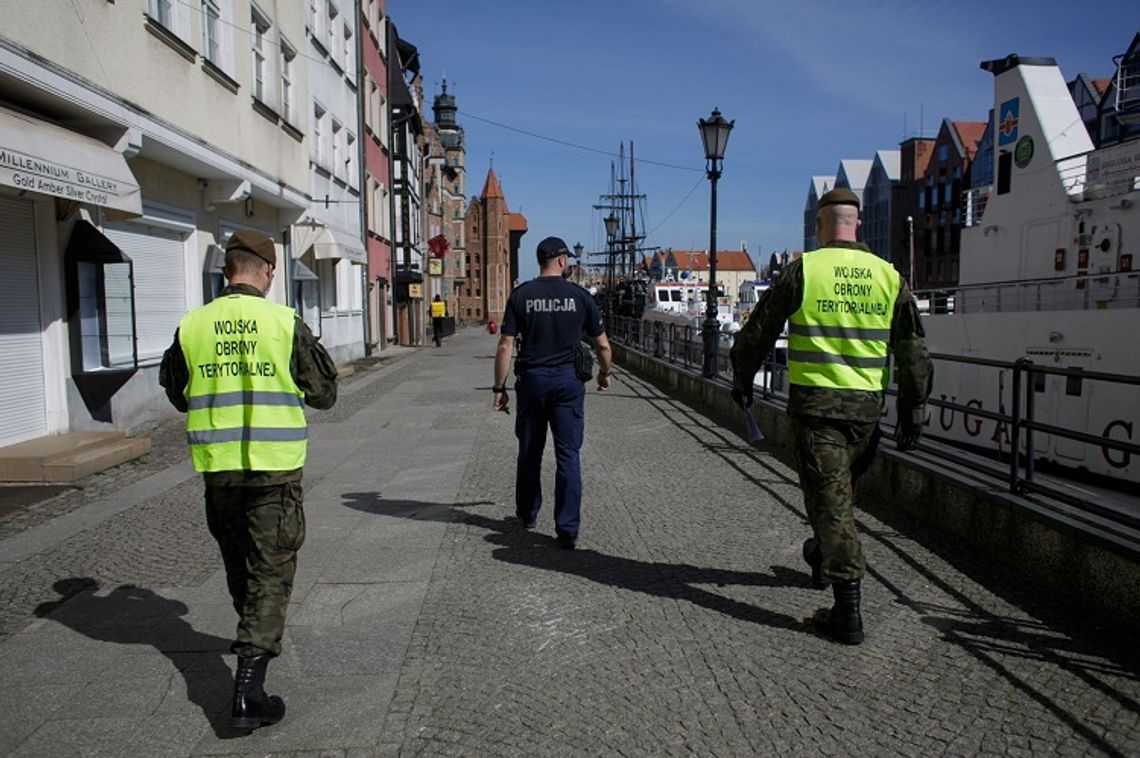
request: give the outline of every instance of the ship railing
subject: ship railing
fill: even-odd
[[[1140,453],[1140,446],[1130,441],[1048,423],[1037,417],[1036,405],[1037,383],[1047,376],[1140,388],[1140,377],[1111,373],[1038,365],[1025,357],[1013,362],[931,352],[936,365],[965,364],[996,369],[1003,387],[1007,375],[1012,379],[1010,408],[997,411],[931,396],[927,401],[928,408],[960,413],[968,417],[993,421],[1008,430],[1009,443],[997,451],[998,461],[1006,463],[1005,469],[984,456],[944,444],[920,443],[921,450],[972,471],[990,480],[997,478],[1012,494],[1038,493],[1098,517],[1140,528],[1140,514],[1113,506],[1112,502],[1095,496],[1081,497],[1075,490],[1038,477],[1034,434],[1046,434],[1089,445],[1127,460]],[[626,347],[688,371],[700,371],[704,357],[700,328],[627,317],[614,317],[608,329],[610,338]],[[756,378],[760,397],[774,407],[786,409],[788,380],[785,351],[777,348],[766,358]],[[729,344],[719,343],[716,383],[730,383],[733,375],[728,354]],[[893,386],[885,391],[889,399],[898,395]],[[885,432],[897,437],[897,427],[888,427]]]
[[[965,190],[962,194],[962,207],[961,224],[963,228],[976,226],[980,224],[982,219],[992,191],[992,185],[986,185]]]
[[[1072,202],[1077,202],[1117,197],[1140,190],[1140,140],[1134,140],[1104,147],[1055,161],[1057,172],[1063,187]]]
[[[1095,496],[1081,497],[1071,488],[1059,487],[1047,480],[1039,480],[1036,476],[1037,459],[1043,457],[1035,449],[1035,433],[1046,434],[1085,444],[1104,451],[1120,454],[1122,460],[1127,461],[1134,455],[1140,455],[1140,446],[1128,440],[1089,433],[1083,430],[1046,423],[1037,417],[1035,404],[1039,381],[1049,376],[1115,385],[1140,387],[1140,377],[1113,373],[1039,365],[1025,357],[1012,362],[938,353],[930,353],[937,366],[941,363],[974,365],[998,370],[1002,384],[1008,371],[1011,381],[1011,408],[995,411],[934,397],[928,399],[927,406],[995,422],[1009,430],[1009,448],[999,451],[999,460],[1006,460],[1005,484],[1011,494],[1039,493],[1102,518],[1140,529],[1140,514],[1113,506],[1112,502]],[[984,458],[941,445],[938,456],[977,472],[993,477],[995,471]],[[898,391],[889,387],[887,394],[895,397]]]
[[[916,290],[914,294],[921,314],[1024,312],[1132,308],[1140,307],[1140,272],[1126,271],[1110,273],[1081,274],[1073,276],[962,285],[951,288]]]

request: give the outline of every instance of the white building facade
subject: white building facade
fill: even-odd
[[[365,355],[364,298],[367,259],[362,214],[365,209],[362,193],[362,126],[359,88],[360,74],[360,4],[352,0],[305,0],[305,63],[308,73],[308,95],[303,106],[308,111],[309,185],[312,202],[301,220],[293,227],[292,250],[303,278],[294,280],[294,300],[303,318],[338,363]]]
[[[0,263],[5,273],[0,290],[1,353],[0,446],[67,431],[145,428],[173,414],[157,382],[157,366],[184,312],[210,300],[221,287],[221,252],[229,235],[242,228],[258,229],[278,241],[280,265],[270,299],[286,303],[289,275],[287,247],[292,228],[310,204],[305,111],[306,71],[295,63],[306,33],[303,5],[232,0],[145,0],[111,3],[101,0],[44,0],[7,4],[0,40]]]

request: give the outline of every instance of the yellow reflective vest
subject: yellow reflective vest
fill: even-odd
[[[197,472],[239,471],[288,471],[301,468],[305,462],[307,431],[303,409],[304,395],[292,378],[291,365],[295,315],[291,309],[255,296],[232,294],[217,299],[183,316],[179,329],[179,341],[191,375],[185,393],[188,404],[186,430],[193,464]]]
[[[443,318],[446,314],[446,303],[439,301],[431,301],[431,318]]]
[[[804,291],[800,308],[790,316],[788,330],[788,361],[789,381],[797,385],[846,390],[880,391],[887,386],[887,361],[892,317],[899,290],[899,274],[891,264],[869,252],[856,249],[835,247],[816,250],[803,256]]]

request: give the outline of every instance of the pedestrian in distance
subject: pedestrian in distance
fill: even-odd
[[[337,399],[336,368],[328,354],[292,309],[266,300],[277,262],[274,241],[255,231],[238,231],[227,241],[224,270],[228,285],[217,298],[185,315],[162,362],[159,379],[171,403],[186,416],[187,439],[194,468],[204,476],[206,525],[220,548],[230,596],[239,619],[231,651],[238,656],[230,720],[235,729],[251,729],[281,721],[286,710],[282,698],[265,694],[264,683],[268,662],[279,654],[299,550],[306,536],[301,481],[307,449],[307,430],[303,407],[331,408]]]
[[[514,366],[518,407],[514,428],[518,442],[515,496],[517,517],[524,528],[533,528],[542,505],[541,466],[548,428],[553,435],[556,461],[554,517],[559,546],[573,550],[579,533],[582,492],[579,452],[584,438],[584,403],[586,378],[576,366],[583,337],[591,339],[598,362],[597,389],[604,392],[611,384],[611,350],[605,331],[605,324],[590,293],[567,279],[569,258],[574,257],[562,239],[550,236],[539,243],[536,254],[540,270],[538,277],[513,289],[504,312],[494,366],[493,410],[510,413],[506,382],[516,338],[523,340]]]
[[[433,333],[433,339],[437,347],[441,346],[443,326],[443,320],[446,315],[446,303],[442,302],[440,295],[436,294],[430,304]]]
[[[793,423],[794,454],[813,537],[804,542],[803,554],[812,571],[812,586],[833,589],[834,607],[817,613],[813,622],[832,639],[845,644],[859,644],[865,639],[861,611],[861,580],[865,572],[865,558],[853,517],[853,490],[859,475],[868,467],[876,449],[885,388],[888,384],[888,355],[893,353],[898,373],[896,446],[901,450],[913,449],[920,439],[933,371],[916,305],[907,284],[895,268],[855,239],[859,224],[859,198],[848,189],[834,189],[820,197],[815,230],[821,246],[789,264],[761,298],[730,349],[734,378],[733,397],[739,402],[751,406],[754,377],[788,321],[787,367],[790,385],[787,409]]]

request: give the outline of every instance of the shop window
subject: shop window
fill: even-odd
[[[100,418],[109,418],[109,398],[137,371],[138,359],[137,352],[132,260],[88,221],[80,220],[75,225],[65,255],[66,292],[72,376],[88,408]]]

